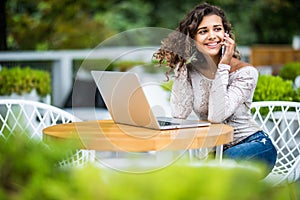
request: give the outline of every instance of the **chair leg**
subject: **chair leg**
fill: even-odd
[[[201,148],[197,149],[189,149],[188,151],[189,155],[189,159],[190,161],[194,161],[205,160],[209,158],[209,154],[211,150],[210,148]]]
[[[220,145],[216,147],[216,152],[215,159],[221,162],[222,161],[223,153],[223,145]]]

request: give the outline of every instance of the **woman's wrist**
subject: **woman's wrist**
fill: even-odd
[[[230,71],[231,67],[231,66],[227,64],[219,63],[218,66],[218,70],[225,71]]]

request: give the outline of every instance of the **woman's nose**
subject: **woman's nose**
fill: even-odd
[[[210,31],[208,35],[208,38],[211,39],[215,39],[216,38],[216,34],[212,31]]]

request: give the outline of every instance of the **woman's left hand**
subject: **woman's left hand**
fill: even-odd
[[[226,49],[225,50],[224,54],[221,59],[220,62],[221,64],[225,64],[229,65],[230,63],[235,50],[235,41],[231,38],[230,38],[229,34],[225,33],[224,40],[222,44],[223,45],[224,45]]]

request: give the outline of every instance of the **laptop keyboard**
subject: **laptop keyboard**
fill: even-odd
[[[174,123],[167,121],[158,120],[159,125],[162,126],[175,125],[179,125],[179,123]]]

